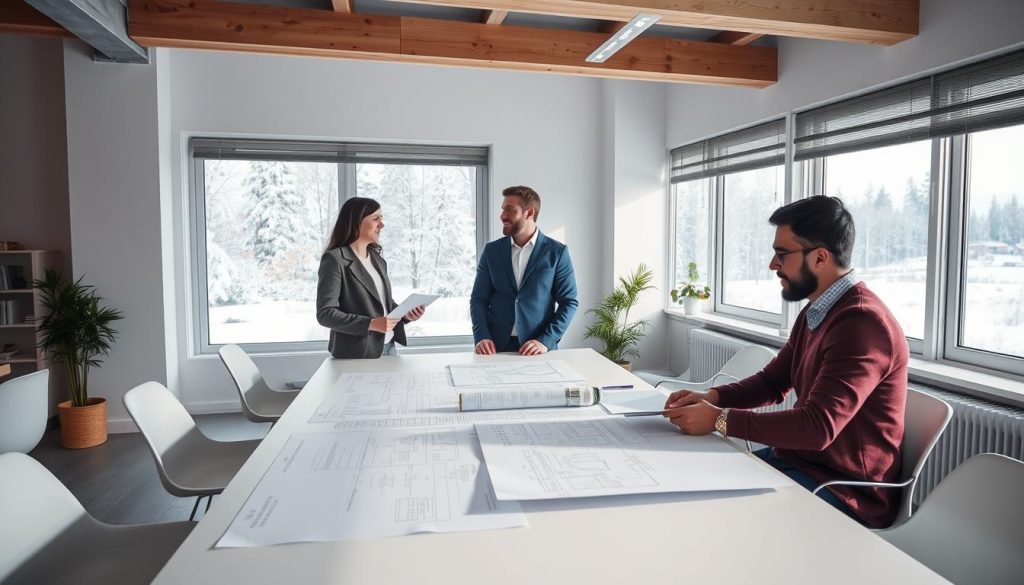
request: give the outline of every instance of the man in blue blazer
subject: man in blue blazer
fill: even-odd
[[[569,253],[565,245],[542,234],[535,224],[540,210],[540,197],[532,188],[521,186],[504,189],[500,219],[505,237],[488,243],[481,256],[470,302],[476,353],[485,355],[515,351],[522,355],[539,355],[556,348],[578,308],[576,283]]]

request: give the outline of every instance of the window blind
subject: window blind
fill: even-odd
[[[191,149],[194,158],[232,160],[261,160],[272,161],[356,163],[451,165],[461,166],[470,165],[486,165],[488,161],[488,147],[417,145],[398,145],[367,143],[345,143],[296,141],[250,140],[203,138],[191,138]]]
[[[794,140],[796,160],[801,160],[1007,126],[1024,122],[1024,50],[947,71],[858,97],[797,114]]]
[[[783,164],[785,156],[785,119],[780,119],[735,132],[677,148],[671,151],[672,164],[671,173],[671,181],[675,183],[741,171]]]

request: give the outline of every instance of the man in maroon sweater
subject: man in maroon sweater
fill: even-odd
[[[768,221],[777,227],[770,269],[780,278],[783,298],[789,301],[810,300],[796,320],[792,334],[776,358],[758,373],[742,381],[701,392],[677,391],[667,399],[665,415],[686,434],[706,434],[716,430],[728,436],[746,439],[771,446],[755,454],[809,489],[831,479],[895,482],[900,472],[909,349],[900,325],[880,299],[857,279],[850,265],[855,232],[852,217],[838,198],[815,196],[778,208]],[[818,494],[835,507],[871,527],[890,525],[899,505],[899,489],[837,487],[824,489]],[[795,407],[782,412],[759,413],[748,409],[781,402],[789,391],[796,391]]]

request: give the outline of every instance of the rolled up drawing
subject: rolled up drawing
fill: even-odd
[[[496,410],[528,408],[561,407],[578,407],[598,404],[600,400],[600,389],[588,386],[569,386],[559,389],[501,389],[460,392],[459,397],[459,411]]]

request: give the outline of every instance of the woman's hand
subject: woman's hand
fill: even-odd
[[[368,330],[380,333],[386,333],[394,329],[395,326],[399,323],[399,319],[392,319],[385,315],[371,320]]]
[[[405,316],[405,319],[409,321],[415,321],[422,317],[425,312],[425,307],[421,305],[416,307],[408,312]]]

